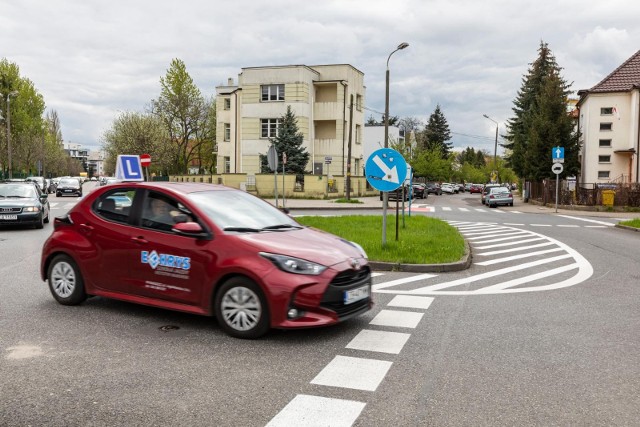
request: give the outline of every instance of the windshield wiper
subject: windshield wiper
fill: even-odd
[[[237,227],[233,226],[231,227],[226,227],[222,230],[224,231],[228,231],[247,232],[260,232],[263,230],[254,228],[246,227]]]
[[[300,229],[303,227],[291,224],[277,224],[279,225],[274,225],[263,227],[262,230],[270,230],[289,229],[293,228],[296,229]]]
[[[31,198],[28,196],[23,196],[15,195],[11,195],[9,196],[4,196],[7,198]]]

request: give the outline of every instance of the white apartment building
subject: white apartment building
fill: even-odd
[[[216,87],[217,134],[216,139],[217,173],[260,173],[260,154],[266,155],[270,145],[269,139],[275,136],[282,117],[290,106],[297,119],[298,129],[303,135],[303,145],[310,155],[310,160],[306,170],[316,175],[346,175],[347,170],[349,141],[351,140],[351,171],[354,176],[362,170],[363,162],[364,97],[365,93],[364,74],[349,64],[311,66],[299,65],[255,67],[242,68],[237,84],[230,78],[227,85]],[[352,100],[354,108],[350,108]]]
[[[578,91],[580,99],[577,105],[579,112],[579,128],[582,135],[581,162],[581,182],[586,183],[594,183],[617,182],[622,183],[639,182],[639,172],[638,156],[640,140],[640,50],[591,89]]]

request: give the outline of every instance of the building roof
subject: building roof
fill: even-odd
[[[632,56],[600,82],[587,91],[583,92],[593,93],[614,92],[626,92],[640,86],[640,49]]]

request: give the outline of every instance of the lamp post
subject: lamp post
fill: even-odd
[[[497,147],[498,133],[498,129],[499,125],[497,121],[493,120],[492,118],[485,114],[482,116],[490,120],[496,124],[495,142],[494,147],[494,168],[496,175],[496,182],[499,182],[498,170],[497,165]]]
[[[384,148],[388,148],[389,107],[389,92],[390,80],[389,61],[392,55],[399,50],[407,48],[410,44],[404,42],[399,44],[397,48],[389,54],[386,64],[386,75],[385,98],[385,113],[384,130],[385,128],[384,137]],[[387,214],[388,192],[383,192],[383,209],[382,244],[386,245],[386,222]]]
[[[6,121],[7,144],[8,152],[8,167],[9,179],[12,179],[12,152],[11,143],[10,120],[10,98],[17,95],[18,93],[17,91],[13,91],[6,94],[6,103],[7,107],[6,116],[7,114]]]

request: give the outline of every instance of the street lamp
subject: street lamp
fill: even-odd
[[[386,75],[385,98],[385,119],[384,123],[385,127],[384,138],[384,147],[388,149],[388,145],[389,109],[389,92],[390,80],[389,61],[392,55],[399,50],[407,48],[410,44],[404,42],[399,44],[397,48],[389,54],[386,64]],[[386,245],[386,222],[387,214],[388,192],[383,192],[383,209],[382,244]]]
[[[18,95],[18,91],[13,91],[6,94],[6,100],[7,109],[6,114],[7,115],[6,120],[7,146],[8,148],[8,167],[9,179],[12,179],[12,152],[11,145],[10,122],[10,97]]]
[[[492,118],[485,114],[482,116],[490,120],[496,124],[495,142],[494,149],[494,168],[496,175],[496,182],[499,182],[497,163],[497,147],[498,133],[498,129],[499,125],[497,121],[493,120]]]

